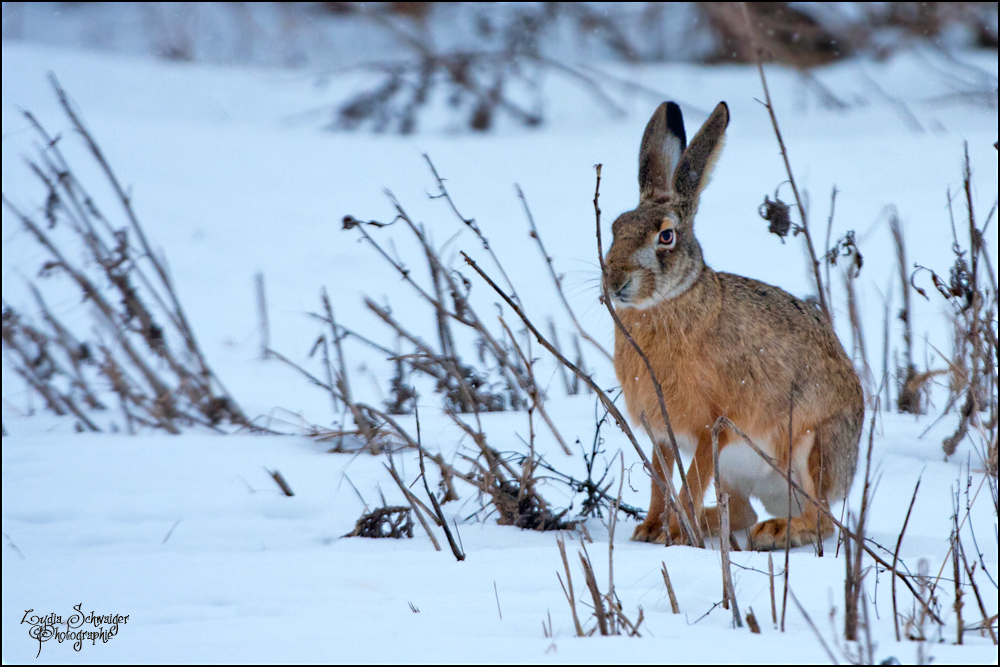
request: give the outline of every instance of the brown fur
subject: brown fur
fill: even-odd
[[[614,242],[607,254],[605,280],[624,325],[650,361],[661,387],[675,434],[696,445],[684,495],[692,499],[699,521],[712,532],[719,521],[714,509],[703,510],[703,495],[713,476],[711,429],[718,417],[727,416],[784,466],[788,464],[790,399],[795,404],[791,437],[794,475],[806,491],[823,502],[845,496],[853,478],[864,411],[862,391],[855,371],[831,328],[818,310],[780,289],[749,278],[716,272],[706,266],[692,228],[698,200],[720,151],[729,110],[721,103],[682,155],[676,178],[665,184],[643,183],[641,178],[676,171],[669,163],[640,175],[640,192],[662,192],[657,199],[644,199],[636,210],[624,214],[614,223]],[[645,365],[621,331],[616,331],[615,367],[631,418],[637,422],[644,413],[658,437],[667,437],[658,401]],[[723,484],[730,497],[732,529],[751,528],[752,545],[762,550],[784,546],[787,517],[756,523],[757,517],[739,483],[729,483],[723,474]],[[794,546],[815,541],[818,532],[828,536],[833,526],[802,498],[793,499],[790,534]],[[654,484],[649,512],[633,539],[653,541],[664,539],[661,517],[664,500]],[[663,145],[666,129],[657,116],[665,109],[661,105],[648,126],[643,144]],[[764,472],[754,494],[776,498],[786,486]],[[664,229],[674,229],[676,244],[668,248],[657,240]],[[720,453],[736,441],[728,431],[720,433]],[[672,472],[673,458],[663,446],[664,459]],[[673,539],[681,538],[678,525],[670,526]]]

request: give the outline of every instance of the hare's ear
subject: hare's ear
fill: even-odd
[[[724,143],[724,136],[729,120],[729,111],[725,102],[720,102],[693,139],[682,155],[674,176],[673,187],[680,200],[696,206],[698,198],[709,180]]]
[[[663,102],[654,113],[646,127],[640,148],[639,165],[640,202],[665,198],[672,194],[674,172],[686,147],[686,138],[681,110],[675,102]]]

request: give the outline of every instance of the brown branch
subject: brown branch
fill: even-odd
[[[916,483],[915,487],[902,528],[899,535],[893,557],[892,565],[894,569],[898,566],[899,553],[912,512],[922,479],[922,475]],[[896,593],[897,589],[896,585],[897,581],[893,576],[891,585],[892,593],[895,633],[897,641],[901,641],[901,637],[899,627],[899,618]]]
[[[419,500],[405,485],[395,469],[394,465],[387,465],[383,464],[406,499],[421,525],[424,529],[436,551],[441,551],[441,547],[418,506]],[[433,515],[428,510],[428,514]],[[389,462],[392,463],[391,457]]]
[[[544,259],[551,278],[555,285],[560,299],[580,335],[605,356],[608,361],[613,361],[612,355],[584,329],[578,320],[564,293],[562,285],[562,278],[555,272],[553,260],[546,250],[525,197],[519,185],[515,184],[516,191],[523,205],[524,211],[530,227],[530,236],[535,240]]]
[[[665,562],[661,562],[662,569],[661,570],[664,580],[673,614],[680,614],[679,608],[672,584],[671,583]]]
[[[723,491],[719,460],[719,430],[712,429],[712,447],[715,487],[716,491],[717,509],[720,519],[720,548],[723,585],[723,608],[731,608],[735,626],[739,628],[743,625],[734,589],[729,551],[730,547],[730,536],[729,495]]]
[[[423,457],[423,450],[421,442],[419,415],[417,414],[416,421],[419,463],[423,483],[425,490],[429,497],[440,524],[444,531],[450,547],[457,561],[464,561],[466,557],[456,542],[447,523],[436,497],[431,491],[427,480],[425,467]]]
[[[522,351],[509,327],[501,315],[497,317],[510,338],[515,350],[520,357],[527,374],[528,384],[526,389],[534,407],[538,409],[540,414],[566,455],[572,457],[572,452],[568,446],[544,407],[543,395],[537,384],[533,372],[533,363]]]
[[[801,230],[805,236],[812,265],[813,275],[816,285],[819,304],[824,315],[828,321],[832,321],[830,310],[826,299],[824,286],[820,273],[820,263],[816,255],[808,223],[808,215],[798,189],[790,163],[787,150],[781,134],[777,118],[775,114],[764,71],[761,56],[761,52],[756,43],[756,37],[747,7],[747,3],[741,3],[747,26],[748,31],[756,58],[756,62],[766,99],[764,105],[768,110],[772,124],[780,149],[786,170],[793,192],[802,223]]]
[[[566,582],[564,583],[557,571],[557,577],[569,604],[577,636],[581,637],[586,636],[584,632],[577,613],[576,606],[575,596],[572,583],[571,574],[563,538],[559,535],[557,542],[566,575]]]

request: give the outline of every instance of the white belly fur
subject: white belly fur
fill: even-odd
[[[742,440],[730,444],[721,451],[719,459],[720,473],[724,483],[734,491],[746,496],[760,499],[769,514],[775,517],[789,516],[789,487],[783,476],[776,471]],[[808,473],[807,465],[811,444],[799,442],[794,451],[792,465],[792,477],[799,485]],[[774,459],[772,443],[769,438],[752,438],[753,442]],[[801,512],[801,501],[793,496],[791,512],[791,516],[799,516]]]

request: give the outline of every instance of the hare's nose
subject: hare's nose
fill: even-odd
[[[626,300],[628,296],[629,292],[629,288],[633,281],[631,276],[620,286],[614,290],[614,296],[621,300]]]

